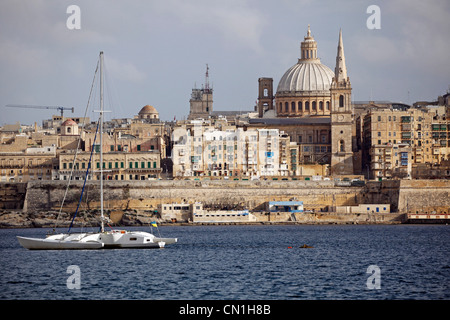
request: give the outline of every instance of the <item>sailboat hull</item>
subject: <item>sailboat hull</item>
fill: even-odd
[[[166,244],[172,244],[177,242],[177,238],[159,238],[150,233],[137,231],[114,230],[101,233],[86,233],[64,234],[57,234],[49,236],[45,239],[35,238],[30,238],[17,236],[18,241],[24,248],[32,250],[77,250],[100,249],[129,248],[164,248]]]
[[[17,236],[19,243],[25,248],[31,250],[79,250],[98,249],[102,249],[105,245],[101,242],[93,240],[80,241],[76,240],[55,239],[49,238],[44,239],[34,238],[30,238]]]
[[[134,231],[117,230],[113,230],[102,234],[100,240],[104,244],[104,248],[164,248],[166,244],[171,244],[177,242],[177,238],[158,238],[151,234],[146,232]]]

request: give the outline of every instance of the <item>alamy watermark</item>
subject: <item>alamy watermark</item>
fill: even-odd
[[[371,30],[376,29],[381,29],[381,10],[379,6],[377,5],[369,5],[371,6],[367,7],[366,13],[371,14],[368,18],[366,22],[366,24],[367,28]]]
[[[81,29],[81,10],[79,6],[75,5],[71,5],[67,7],[66,13],[71,15],[67,18],[66,23],[66,25],[69,30],[77,30]]]
[[[371,274],[368,278],[366,282],[366,284],[367,288],[371,290],[376,289],[381,289],[381,269],[376,265],[370,265],[367,269],[366,274]]]
[[[75,265],[71,265],[67,267],[67,269],[66,273],[71,274],[67,279],[66,284],[68,289],[81,289],[81,272],[79,266]]]

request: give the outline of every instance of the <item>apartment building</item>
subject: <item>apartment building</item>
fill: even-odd
[[[450,158],[450,123],[444,115],[437,114],[433,111],[425,108],[404,110],[387,109],[370,111],[364,118],[363,131],[363,148],[362,171],[371,178],[414,178],[414,168],[419,164],[432,164],[437,165]]]
[[[103,153],[103,165],[101,166],[99,153],[95,149],[92,155],[91,164],[88,176],[88,180],[100,180],[100,168],[102,167],[104,171],[103,175],[105,180],[141,180],[156,179],[160,177],[161,170],[160,163],[160,153],[156,151],[154,152],[109,152]],[[76,156],[76,160],[74,163],[75,155],[75,151],[59,154],[59,180],[68,180],[72,174],[72,180],[84,180],[85,178],[91,156],[91,152],[79,152]]]
[[[47,147],[31,147],[27,148],[23,151],[7,152],[0,152],[0,182],[27,182],[31,180],[53,180],[57,175],[56,146],[49,146]]]
[[[238,128],[234,126],[222,126],[221,129],[215,127],[207,121],[193,120],[190,125],[182,125],[174,128],[172,136],[173,145],[172,154],[174,177],[188,177],[195,176],[218,177],[229,179],[240,178],[247,179],[256,177],[289,175],[292,169],[291,154],[291,146],[288,135],[280,134],[279,129],[268,129]],[[294,146],[293,150],[299,150]]]

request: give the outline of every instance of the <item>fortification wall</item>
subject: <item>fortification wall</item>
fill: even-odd
[[[364,187],[335,187],[333,181],[207,181],[137,181],[133,182],[123,181],[108,181],[104,187],[104,200],[105,208],[111,208],[123,210],[131,209],[140,210],[156,210],[158,205],[162,203],[183,202],[187,203],[202,202],[205,209],[228,210],[248,209],[253,210],[264,210],[264,203],[268,201],[283,201],[296,199],[304,202],[305,209],[317,211],[324,210],[334,206],[351,205],[356,205],[362,201]],[[65,193],[67,184],[62,181],[36,181],[28,183],[27,193],[25,201],[24,210],[31,211],[54,210],[58,209]],[[100,194],[98,181],[89,181],[86,186],[83,198],[88,201],[83,206],[87,209],[95,209],[99,207]],[[82,181],[73,181],[67,192],[64,211],[74,211],[79,198],[82,185]]]

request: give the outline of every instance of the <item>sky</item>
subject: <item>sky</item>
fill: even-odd
[[[285,0],[133,0],[126,1],[97,0],[0,0],[0,125],[17,123],[41,125],[43,119],[50,119],[58,110],[11,108],[7,104],[74,107],[75,112],[65,111],[65,116],[81,117],[86,113],[92,119],[98,117],[86,106],[99,103],[89,97],[100,50],[104,52],[105,70],[105,109],[111,110],[106,118],[133,118],[147,103],[158,109],[161,120],[185,119],[189,112],[189,101],[192,89],[205,83],[206,63],[209,67],[209,80],[214,89],[214,110],[253,110],[258,92],[258,77],[273,77],[275,91],[281,76],[300,58],[300,43],[306,35],[308,23],[318,46],[318,55],[322,63],[334,70],[340,28],[342,30],[346,63],[352,87],[352,100],[384,100],[407,103],[436,100],[438,96],[446,93],[450,85],[450,64],[448,59],[450,50],[450,2],[446,0],[339,1]],[[367,21],[374,22],[374,11],[366,11],[371,4],[379,7],[380,29],[369,29]],[[67,28],[75,22],[72,11],[66,12],[70,5],[77,5],[80,10],[79,29]],[[92,91],[99,96],[97,84]]]

